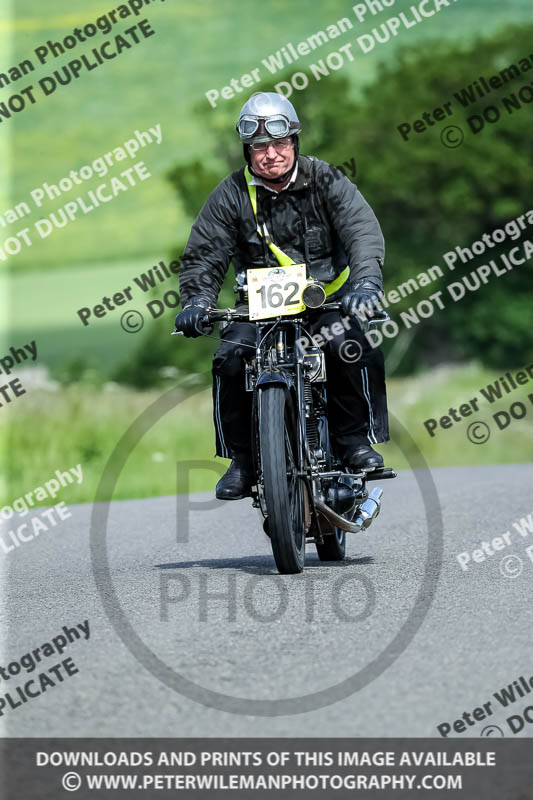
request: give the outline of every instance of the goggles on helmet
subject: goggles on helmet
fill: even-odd
[[[282,114],[263,118],[250,115],[243,115],[239,120],[237,126],[238,132],[243,139],[251,138],[258,130],[262,121],[265,130],[269,137],[278,138],[288,137],[290,130],[290,125],[289,120]]]

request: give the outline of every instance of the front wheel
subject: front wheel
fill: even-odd
[[[281,574],[301,573],[304,567],[306,534],[309,519],[307,491],[304,483],[299,476],[298,438],[292,405],[282,385],[271,385],[261,389],[259,397],[259,435],[265,503],[268,516],[268,531],[277,568]]]

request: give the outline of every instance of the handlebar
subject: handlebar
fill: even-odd
[[[380,322],[384,322],[390,319],[390,318],[387,312],[383,310],[374,309],[374,312],[370,318],[365,313],[364,318],[370,323],[374,322],[376,323]],[[333,303],[326,303],[319,307],[316,311],[329,310],[341,310],[341,302],[335,302]]]
[[[202,324],[208,326],[218,322],[227,321],[225,322],[243,321],[250,322],[248,313],[238,312],[232,308],[224,309],[206,309],[206,313],[202,319]],[[376,309],[371,317],[364,317],[360,322],[365,322],[369,325],[388,321],[390,318],[386,311]],[[308,309],[311,311],[336,311],[341,310],[341,302],[334,302],[332,303],[326,303],[315,309]],[[270,320],[263,320],[257,321],[262,323],[275,322],[281,318],[277,317]],[[171,335],[184,335],[182,331],[173,330]],[[290,321],[291,317],[286,317],[287,321]]]

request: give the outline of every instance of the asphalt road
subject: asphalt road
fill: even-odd
[[[508,717],[533,704],[533,692],[504,709],[492,695],[516,679],[533,676],[533,638],[531,634],[533,563],[525,552],[533,537],[522,537],[511,524],[533,511],[531,465],[442,469],[432,471],[443,520],[442,567],[439,571],[438,505],[429,509],[432,522],[429,532],[423,500],[415,475],[406,473],[384,484],[383,512],[367,533],[350,535],[347,561],[341,564],[322,564],[309,546],[305,573],[298,576],[278,576],[258,515],[247,500],[191,511],[188,541],[177,543],[176,497],[116,502],[111,504],[107,540],[109,581],[104,580],[105,552],[99,544],[95,550],[99,588],[93,574],[90,543],[91,505],[71,506],[72,518],[0,558],[3,572],[2,622],[5,634],[1,662],[4,666],[56,637],[63,627],[89,621],[90,639],[71,642],[61,656],[48,656],[28,678],[70,656],[80,671],[16,708],[3,708],[3,736],[338,736],[397,737],[438,736],[437,725],[453,721],[491,701],[491,713],[455,735],[478,736],[487,725],[497,725],[510,737]],[[511,544],[462,570],[456,557],[508,532]],[[2,694],[27,681],[25,674],[0,681]],[[532,736],[533,724],[526,724],[518,736]],[[113,620],[105,614],[101,592]],[[205,504],[208,494],[193,497]]]

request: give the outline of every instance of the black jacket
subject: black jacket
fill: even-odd
[[[288,188],[277,194],[257,185],[257,199],[259,223],[265,222],[272,241],[297,263],[308,263],[310,275],[326,282],[333,280],[349,264],[351,281],[372,277],[381,283],[381,267],[384,257],[384,241],[379,224],[372,210],[354,184],[337,168],[313,157],[299,156],[297,179]],[[237,273],[249,268],[278,266],[278,261],[258,233],[243,168],[224,179],[209,196],[194,224],[182,259],[180,273],[180,291],[183,306],[194,296],[203,296],[215,307],[220,289],[232,258]]]

